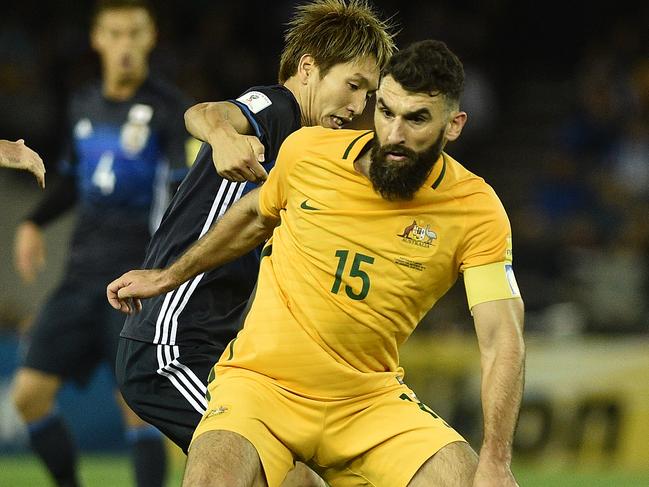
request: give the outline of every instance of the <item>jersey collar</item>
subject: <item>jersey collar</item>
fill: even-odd
[[[438,189],[444,178],[446,174],[447,166],[447,160],[448,156],[443,152],[434,164],[432,169],[423,187],[429,187],[435,190]]]

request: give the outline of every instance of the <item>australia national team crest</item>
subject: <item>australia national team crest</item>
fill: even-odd
[[[223,416],[230,412],[231,408],[231,406],[227,405],[219,405],[218,407],[207,412],[205,416],[207,418],[209,418],[217,416]]]
[[[120,137],[120,142],[123,150],[128,157],[136,157],[141,150],[146,146],[150,135],[150,128],[149,124],[153,115],[153,107],[143,104],[134,104],[129,110],[127,122],[122,127]]]
[[[407,225],[403,230],[402,233],[397,235],[399,237],[406,243],[417,246],[428,248],[436,242],[437,238],[436,232],[431,229],[429,224],[419,221],[413,220],[411,224]]]

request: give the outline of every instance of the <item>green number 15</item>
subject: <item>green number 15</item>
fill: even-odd
[[[345,292],[350,299],[357,300],[361,300],[365,299],[370,289],[370,279],[368,274],[364,271],[360,269],[361,263],[373,264],[375,258],[359,253],[355,254],[349,274],[350,277],[360,278],[362,282],[362,289],[357,293],[348,285],[345,286]],[[349,253],[349,250],[336,250],[335,255],[339,260],[338,266],[336,270],[335,279],[331,292],[335,294],[339,292],[342,282],[342,277]]]

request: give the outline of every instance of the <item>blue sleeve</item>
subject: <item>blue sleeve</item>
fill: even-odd
[[[264,146],[266,158],[264,166],[268,169],[272,166],[282,143],[286,137],[299,128],[300,124],[299,108],[293,96],[286,88],[277,85],[273,86],[254,87],[246,91],[239,98],[229,101],[237,106],[248,120],[256,135]],[[255,101],[250,99],[258,97]]]

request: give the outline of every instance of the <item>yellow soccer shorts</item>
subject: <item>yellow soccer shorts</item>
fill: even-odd
[[[425,461],[447,444],[465,440],[431,410],[420,402],[408,387],[395,381],[395,385],[366,395],[340,400],[313,399],[287,391],[265,376],[241,369],[219,368],[217,376],[208,387],[210,399],[207,410],[196,430],[193,439],[208,431],[225,430],[238,433],[252,443],[259,454],[269,487],[278,487],[296,460],[302,461],[318,472],[331,487],[373,486],[380,487],[405,487]]]

